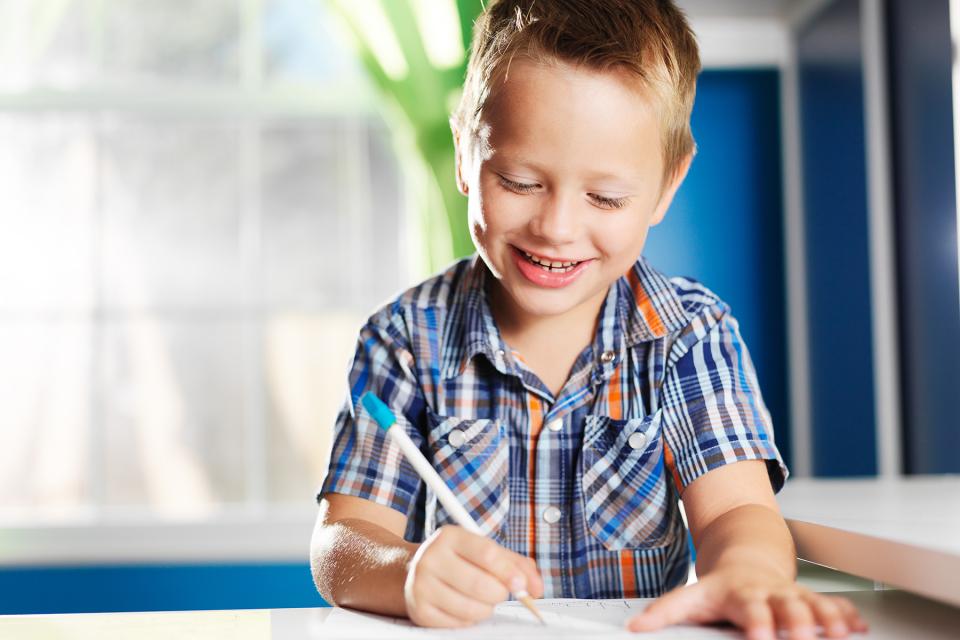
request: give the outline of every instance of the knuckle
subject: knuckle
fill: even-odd
[[[499,550],[496,546],[486,546],[481,555],[481,561],[488,567],[496,567],[502,565]]]

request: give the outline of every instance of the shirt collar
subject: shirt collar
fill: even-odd
[[[641,343],[656,340],[680,329],[688,323],[689,318],[674,286],[667,277],[652,267],[641,257],[628,272],[611,286],[600,312],[597,337],[594,343],[595,377],[608,378],[623,358],[625,349]],[[444,377],[452,378],[462,374],[470,360],[482,353],[501,374],[519,375],[520,371],[501,336],[492,315],[487,296],[489,276],[485,263],[475,254],[463,278],[459,280],[449,321],[463,333],[451,342],[444,363]]]
[[[652,267],[642,256],[627,273],[617,281],[622,301],[621,315],[627,347],[631,347],[637,344],[658,339],[681,329],[689,323],[689,318],[674,284],[663,274]]]
[[[516,369],[497,327],[490,309],[487,294],[489,275],[485,264],[478,255],[474,255],[463,278],[458,283],[452,307],[450,322],[457,326],[461,327],[462,333],[458,340],[453,341],[447,355],[444,371],[445,378],[452,378],[462,374],[470,360],[479,354],[483,354],[501,374],[515,374]]]

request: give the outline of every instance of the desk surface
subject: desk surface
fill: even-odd
[[[480,627],[461,631],[423,630],[398,627],[395,634],[364,635],[363,625],[336,631],[328,624],[339,609],[277,609],[270,610],[208,611],[153,613],[79,614],[24,616],[0,616],[0,636],[29,640],[56,638],[60,640],[114,640],[132,638],[147,640],[176,637],[209,640],[305,640],[314,639],[335,640],[342,638],[380,640],[393,637],[451,639],[476,637]],[[903,592],[893,591],[861,591],[845,593],[858,607],[871,626],[870,640],[955,639],[960,623],[960,610]],[[698,627],[674,627],[656,637],[661,638],[720,638],[743,637],[729,629]],[[613,638],[621,635],[606,633],[581,633],[581,637]],[[506,640],[513,636],[500,633],[496,637]],[[625,638],[640,638],[644,636],[624,634]],[[530,638],[529,633],[514,637]]]
[[[889,584],[960,607],[960,476],[921,476],[896,479],[861,479],[839,480],[801,479],[790,481],[777,498],[795,540],[799,558],[849,573]]]

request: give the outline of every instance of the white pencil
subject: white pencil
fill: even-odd
[[[402,452],[424,481],[434,492],[441,503],[458,525],[475,534],[485,535],[480,528],[455,496],[449,487],[402,428],[396,425],[396,418],[390,409],[373,393],[367,391],[361,398],[361,402],[380,427],[386,431],[400,448]],[[541,623],[545,624],[543,617],[537,609],[532,598],[527,591],[521,590],[514,593],[517,598]]]

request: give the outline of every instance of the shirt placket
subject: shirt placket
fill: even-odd
[[[570,565],[579,561],[572,557],[572,500],[576,493],[573,483],[577,481],[573,451],[582,440],[578,416],[590,401],[590,364],[585,362],[571,378],[570,382],[580,381],[576,385],[565,389],[556,402],[550,405],[542,401],[538,403],[539,415],[531,411],[531,436],[529,452],[531,463],[531,503],[530,507],[531,539],[534,543],[535,557],[542,575],[549,576],[547,597],[566,597],[573,593]]]

